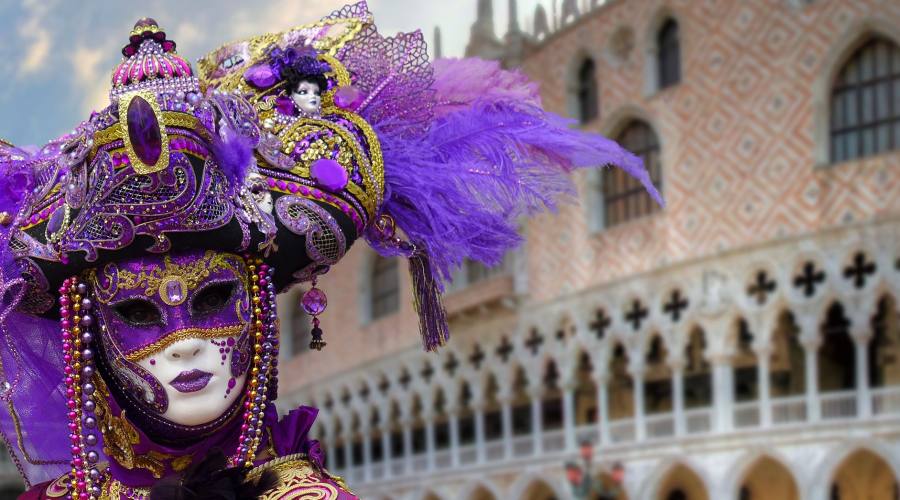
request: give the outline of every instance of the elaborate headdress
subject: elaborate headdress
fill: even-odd
[[[153,19],[142,19],[135,26],[113,78],[110,105],[66,135],[35,151],[0,145],[0,265],[3,380],[8,414],[0,426],[28,478],[47,478],[73,468],[83,472],[101,455],[95,434],[81,425],[97,394],[82,370],[91,363],[93,337],[83,337],[85,294],[110,285],[90,273],[127,258],[191,249],[241,255],[253,281],[255,344],[253,397],[275,399],[277,383],[277,333],[274,322],[274,295],[295,282],[311,281],[337,263],[357,237],[364,237],[381,255],[406,257],[410,262],[425,349],[432,350],[447,341],[448,331],[439,295],[452,270],[468,257],[493,265],[521,239],[516,230],[518,216],[554,206],[557,198],[572,191],[567,176],[574,168],[604,166],[626,169],[660,200],[639,160],[610,140],[571,128],[571,122],[542,110],[536,88],[520,73],[501,70],[496,63],[474,60],[429,60],[420,32],[387,38],[378,34],[364,2],[339,10],[319,22],[226,45],[199,61],[197,77]],[[278,101],[289,91],[279,84],[293,74],[324,78],[321,112],[316,116],[288,116]],[[263,416],[250,410],[261,400],[250,398],[235,464],[252,463]],[[302,306],[314,316],[325,310],[325,294],[315,286],[303,296]],[[71,429],[71,447],[40,427]],[[314,348],[324,346],[315,317]],[[90,494],[90,477],[81,488]]]

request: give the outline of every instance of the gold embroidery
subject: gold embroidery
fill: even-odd
[[[165,255],[163,266],[155,266],[142,270],[136,274],[111,264],[104,267],[102,271],[110,286],[104,288],[98,278],[96,270],[91,270],[88,277],[101,302],[107,303],[118,290],[133,290],[143,288],[145,296],[150,297],[156,293],[164,293],[161,287],[165,281],[176,278],[180,280],[186,287],[185,293],[190,289],[195,288],[214,271],[226,269],[231,270],[237,278],[241,279],[246,289],[247,279],[246,273],[239,270],[243,262],[241,258],[233,254],[221,253],[209,250],[201,258],[182,264],[174,262],[170,254]]]
[[[338,498],[339,491],[334,485],[324,480],[323,475],[332,479],[344,490],[352,494],[340,478],[336,478],[314,468],[306,458],[305,454],[295,454],[272,460],[251,470],[247,476],[248,480],[257,480],[265,470],[272,470],[277,473],[281,481],[279,485],[261,496],[260,500],[284,500],[288,499],[301,500],[333,500]]]
[[[54,464],[54,461],[42,460],[35,459],[30,456],[25,446],[19,417],[11,398],[6,400],[9,412],[12,418],[15,429],[17,445],[26,461],[34,465],[41,465]]]
[[[45,495],[50,498],[62,498],[69,494],[69,475],[67,474],[56,478],[45,490]]]
[[[129,487],[114,479],[110,479],[104,486],[102,494],[100,498],[104,500],[119,500],[123,498],[134,500],[144,500],[149,496],[150,488],[143,488]]]
[[[191,464],[193,456],[189,455],[184,455],[175,459],[171,461],[172,469],[176,472],[182,472]]]
[[[167,140],[180,134],[168,127],[176,127],[193,131],[210,140],[210,133],[203,127],[199,126],[200,122],[193,116],[182,112],[172,111],[163,111],[157,114],[164,138],[163,143],[168,154]],[[125,143],[122,147],[115,148],[109,152],[131,149],[127,136],[127,116],[125,121],[121,121],[96,132],[93,137],[94,145],[91,150],[90,157],[94,157],[101,147],[119,139],[123,139]],[[166,156],[166,163],[162,163],[162,155],[156,165],[162,165],[155,171],[162,170],[168,163],[168,156]],[[147,101],[153,106],[155,101]],[[134,160],[129,156],[130,160]]]
[[[182,340],[189,339],[205,339],[210,340],[237,336],[241,334],[245,328],[245,325],[230,325],[232,326],[205,328],[189,328],[176,331],[144,347],[138,349],[125,355],[125,359],[135,363],[151,355],[162,351],[171,345]]]
[[[113,416],[108,403],[109,392],[104,383],[98,377],[94,377],[95,386],[97,387],[98,395],[96,399],[96,412],[100,430],[103,436],[103,452],[123,467],[127,469],[146,469],[156,478],[161,478],[165,470],[165,465],[162,461],[174,458],[170,455],[161,453],[156,451],[152,451],[145,455],[138,455],[134,453],[133,446],[139,443],[139,436],[135,427],[127,419],[123,409],[119,416]]]

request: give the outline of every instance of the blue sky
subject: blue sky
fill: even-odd
[[[121,58],[120,51],[134,22],[145,15],[155,18],[178,45],[178,52],[192,61],[225,42],[264,32],[276,31],[315,20],[347,2],[336,0],[241,0],[197,1],[181,0],[105,1],[24,0],[0,3],[0,32],[6,34],[0,48],[0,71],[5,77],[0,89],[0,137],[18,145],[40,144],[71,129],[95,110],[105,105],[110,73]],[[476,12],[476,0],[369,0],[369,6],[382,33],[422,29],[430,42],[435,25],[442,27],[444,56],[461,56]],[[495,24],[499,35],[506,27],[507,0],[494,0]],[[519,0],[520,24],[525,22],[539,0]]]

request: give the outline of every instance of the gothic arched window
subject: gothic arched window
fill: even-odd
[[[857,49],[842,66],[831,90],[830,142],[831,162],[840,162],[870,156],[900,148],[900,46],[885,37],[873,37]]]
[[[662,26],[657,34],[658,89],[662,89],[680,82],[681,72],[681,65],[679,32],[678,23],[673,19],[669,19]]]
[[[576,92],[578,115],[579,122],[584,124],[589,122],[598,117],[599,111],[598,89],[595,72],[595,64],[593,59],[587,58],[582,63],[578,70],[577,77],[577,88]]]
[[[396,259],[390,259],[378,256],[375,260],[372,268],[371,285],[371,317],[373,320],[386,316],[395,312],[399,309],[399,273]]]
[[[608,228],[649,214],[658,210],[658,206],[646,192],[641,183],[620,169],[608,168],[602,171],[602,189],[604,212],[604,227]],[[656,135],[650,126],[643,121],[635,120],[628,124],[616,139],[622,146],[642,159],[654,185],[662,192],[661,180],[660,147]]]

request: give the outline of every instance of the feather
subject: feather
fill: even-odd
[[[251,139],[236,132],[228,125],[222,124],[218,134],[212,134],[211,149],[220,167],[232,186],[238,186],[242,185],[255,161],[253,155],[253,144]]]
[[[393,217],[398,227],[415,243],[426,248],[435,278],[441,283],[449,281],[452,271],[467,257],[492,265],[498,263],[506,252],[521,242],[517,230],[519,216],[556,208],[558,200],[572,197],[575,191],[567,174],[577,168],[600,167],[621,168],[641,182],[656,201],[662,202],[639,158],[602,136],[571,128],[571,122],[531,104],[511,100],[484,98],[435,119],[426,135],[415,139],[391,132],[397,128],[385,121],[375,126],[381,140],[385,163],[387,190],[383,210]]]
[[[435,59],[433,64],[435,81],[433,85],[436,102],[434,108],[435,116],[439,117],[454,111],[459,111],[478,101],[514,101],[539,107],[541,102],[537,83],[530,81],[527,76],[517,70],[503,70],[498,61],[491,61],[475,58],[458,59],[454,58]]]

